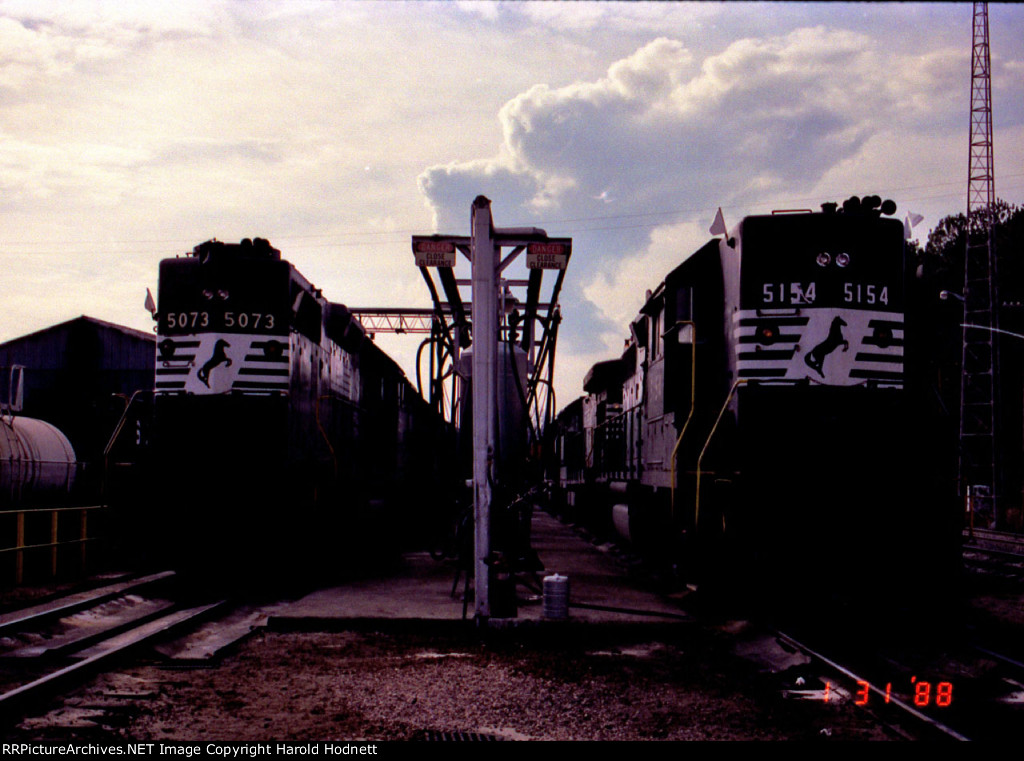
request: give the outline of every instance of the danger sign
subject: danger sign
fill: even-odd
[[[456,262],[456,246],[452,241],[446,240],[423,239],[413,240],[413,250],[417,267],[454,267]]]
[[[549,269],[562,270],[566,269],[569,253],[569,247],[563,243],[547,242],[538,242],[527,245],[527,258],[526,263],[528,269]]]

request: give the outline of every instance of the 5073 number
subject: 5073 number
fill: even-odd
[[[220,323],[216,328],[231,328],[258,330],[273,330],[276,326],[277,322],[273,313],[240,312],[228,311],[219,315]],[[180,329],[202,329],[209,328],[213,325],[214,319],[208,311],[178,311],[165,314],[166,328],[171,330]]]
[[[229,328],[234,327],[244,328],[271,330],[275,327],[275,319],[273,314],[267,313],[229,312],[224,312],[224,325]]]
[[[185,328],[205,328],[210,326],[210,316],[208,312],[204,311],[197,311],[183,312],[170,312],[166,314],[167,327],[170,329]]]

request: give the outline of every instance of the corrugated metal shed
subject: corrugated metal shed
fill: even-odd
[[[23,415],[48,421],[65,433],[74,447],[80,461],[92,461],[98,459],[124,408],[123,398],[140,389],[153,389],[154,379],[155,335],[84,316],[0,344],[0,366],[25,365]]]

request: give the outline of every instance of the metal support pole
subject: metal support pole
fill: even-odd
[[[486,562],[490,553],[491,470],[495,450],[497,342],[498,323],[497,318],[498,285],[497,280],[498,250],[493,237],[493,227],[489,199],[479,195],[473,202],[471,215],[472,313],[474,340],[472,362],[474,524],[475,528],[475,615],[478,621],[488,619],[490,615],[489,568]]]
[[[504,502],[511,496],[510,488],[530,455],[515,437],[518,426],[529,426],[529,411],[536,402],[536,385],[543,381],[549,388],[549,407],[553,406],[552,378],[542,378],[542,358],[550,351],[549,374],[553,368],[554,333],[559,322],[557,298],[573,244],[569,238],[549,239],[545,231],[534,227],[494,228],[490,200],[480,195],[471,204],[471,236],[412,236],[412,249],[431,294],[435,311],[445,327],[444,313],[452,315],[451,341],[452,421],[472,426],[472,478],[474,530],[475,617],[482,623],[495,614],[503,616],[514,615],[514,586],[509,587],[517,557],[506,558],[499,577],[493,545],[505,552],[519,540],[515,537],[493,536],[496,484],[502,484],[500,508],[511,507]],[[520,365],[510,343],[503,344],[498,333],[503,324],[511,334],[521,324],[523,353],[538,366],[527,380],[528,387],[518,389],[525,397],[525,409],[520,412],[517,398],[509,399],[505,370],[499,379],[499,347],[507,347],[512,368],[506,371],[519,373]],[[509,298],[515,298],[509,289],[524,286],[528,288],[525,317],[507,322],[503,308]],[[525,250],[529,279],[501,279],[502,272]],[[545,268],[560,271],[549,304],[540,303],[540,287]],[[463,375],[468,375],[471,386],[472,421],[465,420],[461,412]],[[471,262],[471,280],[457,279],[454,274],[456,252],[465,255]],[[427,268],[436,268],[449,303],[443,306]],[[540,358],[535,354],[535,319],[545,327]],[[472,335],[472,363],[468,369],[458,359]],[[472,304],[466,305],[458,289],[468,284],[472,289]],[[437,376],[445,376],[444,353],[438,346]],[[500,435],[499,422],[514,435],[508,442]],[[499,531],[506,532],[504,514],[498,511]],[[502,246],[514,249],[502,260]],[[466,320],[466,306],[471,310],[472,326]],[[492,573],[498,583],[491,590]]]

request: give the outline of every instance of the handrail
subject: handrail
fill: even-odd
[[[691,321],[677,321],[674,327],[689,326],[691,331],[691,351],[690,408],[685,422],[676,441],[670,456],[670,518],[674,523],[675,515],[676,469],[677,454],[683,439],[692,419],[695,409],[696,354],[696,330],[695,323]]]
[[[26,551],[50,548],[51,553],[50,566],[50,577],[56,577],[58,568],[58,547],[80,545],[81,549],[81,562],[84,566],[86,559],[86,546],[89,542],[96,541],[99,537],[88,537],[87,511],[101,509],[104,505],[91,505],[59,508],[26,508],[0,511],[0,515],[16,515],[14,546],[0,548],[0,555],[15,552],[15,584],[21,584],[24,580],[24,556]],[[25,525],[27,515],[40,516],[48,515],[50,524],[50,542],[27,545],[25,541],[26,530]],[[63,512],[79,512],[79,527],[78,538],[59,541],[59,515]]]
[[[103,451],[101,480],[100,487],[100,501],[106,500],[110,467],[110,455],[127,422],[129,413],[139,394],[153,393],[151,389],[138,389],[128,397],[122,394],[112,394],[114,396],[125,400],[125,406],[120,418],[113,431]]]
[[[702,462],[712,439],[717,431],[720,423],[736,391],[740,385],[746,385],[749,379],[737,379],[734,383],[721,409],[700,453],[697,460],[695,505],[694,516],[694,526],[698,526],[700,503],[700,485],[702,470]]]
[[[105,509],[106,505],[89,505],[87,506],[57,507],[28,507],[12,510],[0,510],[0,516],[7,515],[16,515],[21,513],[32,514],[54,513],[65,512],[75,512]]]
[[[122,394],[115,394],[113,395],[126,400],[124,410],[109,440],[104,449],[103,454],[105,464],[113,447],[120,435],[127,421],[128,414],[137,397],[141,394],[153,392],[149,389],[140,389],[133,392],[130,397],[126,397]]]
[[[325,429],[322,424],[320,410],[322,401],[326,399],[334,401],[337,395],[329,394],[318,396],[315,407],[315,421],[329,451],[332,462],[334,477],[337,478],[338,474],[338,462],[336,452]]]

